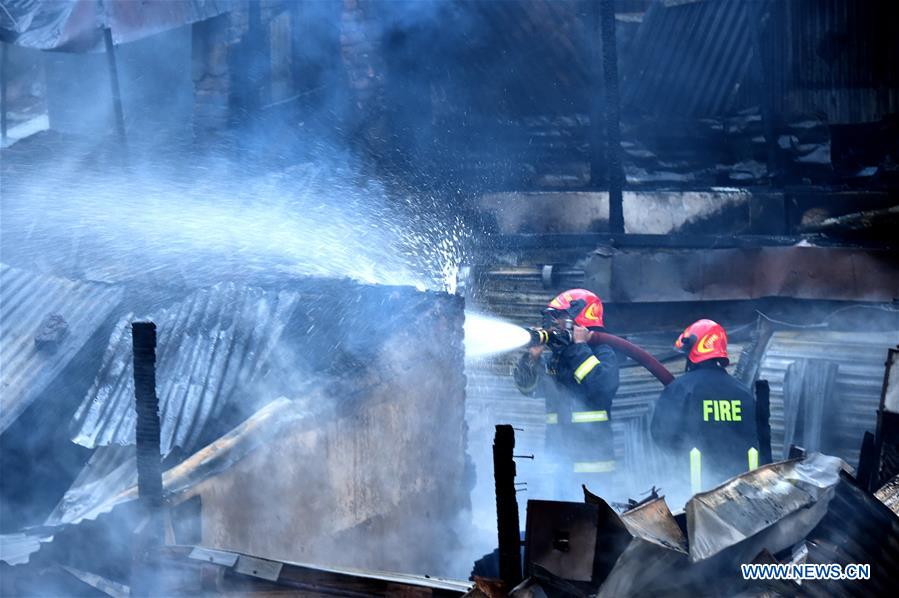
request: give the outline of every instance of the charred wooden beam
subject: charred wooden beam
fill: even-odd
[[[756,417],[757,431],[759,446],[759,464],[762,465],[774,462],[773,461],[771,442],[770,411],[770,388],[768,380],[757,380],[755,384],[756,408]]]
[[[519,514],[515,486],[516,467],[513,455],[515,440],[514,431],[511,425],[497,425],[493,448],[495,487],[496,496],[500,576],[508,592],[522,581],[520,546]]]
[[[160,438],[161,434],[158,398],[156,394],[155,366],[156,360],[156,325],[152,322],[132,322],[132,334],[134,381],[137,418],[136,431],[136,445],[139,500],[147,523],[138,534],[134,549],[131,585],[133,596],[149,596],[154,594],[154,570],[152,562],[156,552],[163,544],[164,534],[161,514],[163,499],[162,469],[160,451]]]

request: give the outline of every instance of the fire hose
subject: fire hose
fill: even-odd
[[[674,381],[674,376],[653,356],[643,349],[623,338],[604,332],[592,331],[586,343],[590,345],[606,344],[631,358],[644,367],[658,379],[665,386]],[[570,331],[560,329],[527,328],[531,338],[529,346],[545,345],[552,346],[557,343],[567,344],[570,340]]]

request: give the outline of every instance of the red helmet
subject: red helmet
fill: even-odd
[[[566,312],[568,316],[572,318],[577,325],[585,327],[603,327],[603,306],[599,297],[593,292],[583,289],[570,289],[558,295],[549,303],[546,312],[550,315],[554,315],[553,312]]]
[[[708,319],[700,319],[687,327],[675,342],[675,348],[686,354],[689,361],[695,364],[712,359],[724,359],[725,363],[729,363],[727,351],[727,336],[725,330],[720,324]]]

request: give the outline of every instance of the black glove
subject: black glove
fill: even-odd
[[[540,361],[534,361],[529,353],[525,352],[521,357],[513,369],[513,379],[520,392],[527,395],[532,394],[537,384],[539,375],[538,368]]]
[[[570,331],[563,329],[551,329],[549,336],[548,345],[551,350],[555,352],[561,352],[572,343],[572,336]]]

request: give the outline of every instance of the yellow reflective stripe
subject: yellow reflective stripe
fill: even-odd
[[[701,453],[695,446],[690,452],[691,489],[693,494],[695,494],[701,491]]]
[[[575,380],[579,383],[600,363],[599,359],[595,356],[591,355],[575,370],[574,375]]]
[[[601,473],[610,472],[615,470],[615,460],[608,460],[606,461],[580,462],[575,462],[573,466],[573,471],[576,473]]]
[[[748,450],[748,470],[751,471],[758,467],[758,452],[756,448],[752,447]]]
[[[572,412],[572,423],[580,423],[603,422],[608,421],[608,414],[604,409],[599,411]]]
[[[546,416],[546,424],[558,424],[558,414],[556,413],[547,413]]]

